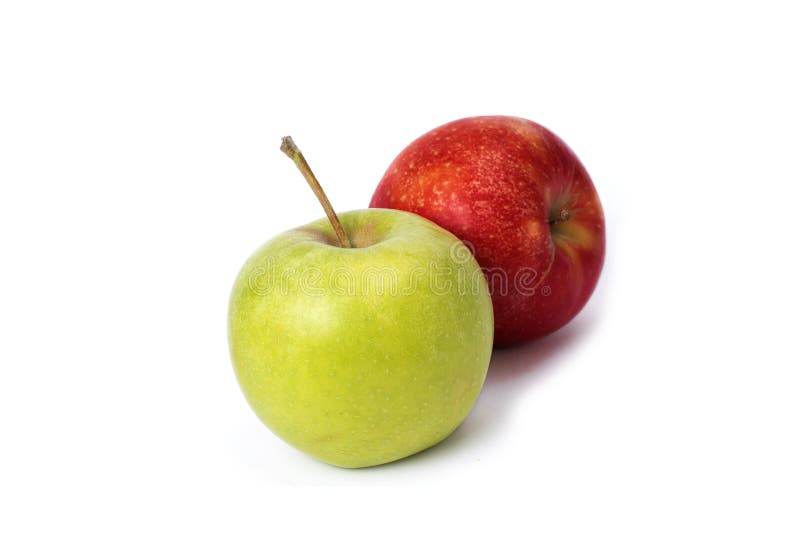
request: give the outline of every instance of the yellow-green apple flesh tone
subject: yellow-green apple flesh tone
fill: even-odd
[[[486,280],[470,251],[448,231],[417,215],[397,210],[369,209],[335,215],[298,148],[287,137],[282,148],[296,162],[330,216],[279,235],[260,247],[246,262],[235,281],[229,308],[229,341],[234,370],[248,403],[265,425],[286,442],[320,460],[341,467],[363,467],[386,463],[414,454],[441,441],[456,429],[474,405],[486,376],[493,340],[493,311]]]

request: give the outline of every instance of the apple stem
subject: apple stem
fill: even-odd
[[[337,215],[319,182],[318,182],[304,156],[290,136],[286,136],[282,138],[281,151],[293,160],[320,202],[335,232],[341,247],[346,248],[352,248],[351,244]]]

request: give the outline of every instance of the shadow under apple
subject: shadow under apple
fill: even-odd
[[[435,446],[398,461],[370,468],[370,470],[399,468],[405,464],[432,460],[438,456],[450,454],[455,450],[471,443],[497,434],[513,407],[515,399],[545,374],[546,369],[558,359],[571,352],[575,345],[588,338],[596,323],[596,308],[588,308],[566,326],[547,337],[514,347],[494,349],[486,380],[482,392],[468,417],[450,436]]]

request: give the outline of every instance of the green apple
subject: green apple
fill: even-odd
[[[469,250],[449,232],[420,216],[396,210],[370,209],[339,214],[344,234],[349,237],[351,248],[341,246],[328,218],[281,234],[262,246],[249,258],[237,277],[229,303],[229,340],[234,369],[241,388],[255,413],[275,434],[293,446],[325,462],[342,467],[372,466],[403,458],[436,444],[455,430],[474,405],[486,376],[493,342],[493,310],[485,278]]]

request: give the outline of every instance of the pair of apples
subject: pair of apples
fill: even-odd
[[[325,208],[328,218],[284,233],[267,242],[248,259],[235,281],[229,308],[229,341],[235,373],[247,400],[260,419],[283,440],[324,462],[344,467],[366,467],[401,459],[436,444],[455,430],[474,405],[485,379],[493,346],[519,343],[551,333],[575,317],[591,295],[602,268],[605,246],[604,218],[599,198],[587,173],[572,151],[555,134],[533,122],[511,116],[470,117],[443,125],[418,138],[394,160],[375,191],[369,209],[335,214],[304,158],[289,137],[281,148],[294,160]]]

